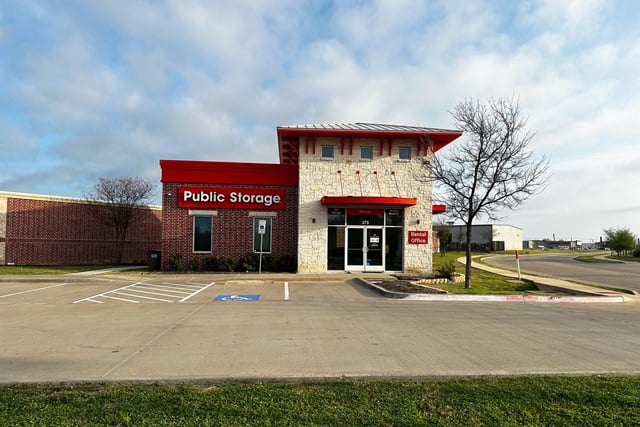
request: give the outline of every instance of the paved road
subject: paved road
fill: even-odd
[[[204,277],[200,280],[188,280],[190,285],[199,284],[201,291],[182,302],[175,298],[153,300],[137,297],[149,295],[136,288],[137,295],[119,299],[98,297],[134,284],[158,285],[158,293],[170,293],[163,279],[121,280],[77,279],[73,282],[2,282],[0,291],[0,382],[155,380],[380,377],[424,377],[458,375],[640,373],[640,305],[635,303],[613,304],[578,304],[427,302],[384,299],[359,286],[340,282],[290,283],[286,302],[283,283],[222,283]],[[259,301],[214,302],[217,295],[259,294]],[[182,288],[176,279],[169,283]]]
[[[520,256],[521,271],[536,274],[540,274],[545,276],[578,281],[597,285],[601,285],[640,292],[640,263],[631,262],[627,263],[587,263],[574,260],[577,254],[524,255]],[[511,269],[516,269],[515,259],[513,255],[499,256],[484,258],[484,262],[497,267]]]

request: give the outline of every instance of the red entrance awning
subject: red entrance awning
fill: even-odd
[[[446,212],[446,206],[444,205],[440,205],[432,205],[432,214],[441,214]]]
[[[386,197],[373,197],[351,196],[325,196],[321,198],[321,203],[324,205],[340,205],[363,206],[388,206],[405,207],[414,206],[418,203],[416,198]],[[432,206],[432,214],[441,214],[446,212],[446,206],[439,204]]]
[[[350,196],[324,196],[321,200],[322,205],[351,205],[360,206],[364,205],[373,206],[413,206],[417,204],[417,198],[385,197],[372,197]]]

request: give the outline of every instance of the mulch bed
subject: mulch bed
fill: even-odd
[[[430,287],[416,285],[407,280],[382,280],[378,281],[375,281],[369,281],[372,283],[383,288],[388,291],[392,292],[407,293],[418,293],[422,294],[433,293],[446,293],[439,289],[430,288]]]

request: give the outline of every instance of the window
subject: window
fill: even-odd
[[[329,208],[328,213],[328,224],[331,225],[345,225],[345,208]]]
[[[264,253],[271,253],[272,217],[253,217],[253,251],[257,253],[263,252]]]
[[[360,148],[360,158],[363,160],[373,160],[373,147],[371,146],[364,146]]]
[[[411,147],[399,147],[398,155],[399,160],[410,160],[411,158]]]
[[[328,208],[328,232],[327,255],[328,260],[327,265],[327,270],[344,270],[345,266],[345,235],[346,229],[345,224],[346,216],[346,212],[345,208]]]
[[[330,145],[323,145],[321,148],[321,157],[324,159],[333,159],[334,157],[334,146]]]
[[[212,216],[193,216],[193,252],[201,252],[212,253]]]

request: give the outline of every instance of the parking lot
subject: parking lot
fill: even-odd
[[[241,301],[250,299],[236,298],[225,298],[225,296],[259,295],[258,301],[283,301],[299,299],[339,299],[370,298],[379,297],[374,292],[355,285],[345,285],[343,281],[323,282],[321,287],[317,281],[299,282],[290,283],[286,280],[260,279],[231,279],[223,277],[178,277],[124,278],[118,277],[80,278],[67,276],[54,279],[39,280],[35,278],[33,282],[23,280],[12,282],[6,280],[0,283],[0,305],[25,303],[76,304],[86,304],[131,303],[137,304],[162,303],[193,303]]]
[[[280,278],[269,279],[217,277],[204,275],[126,275],[103,275],[95,278],[67,277],[14,281],[4,278],[0,286],[0,383],[56,381],[119,381],[123,380],[172,381],[284,378],[405,377],[549,373],[640,373],[640,310],[638,304],[542,304],[403,301],[383,298],[369,290],[345,280],[285,281]]]

